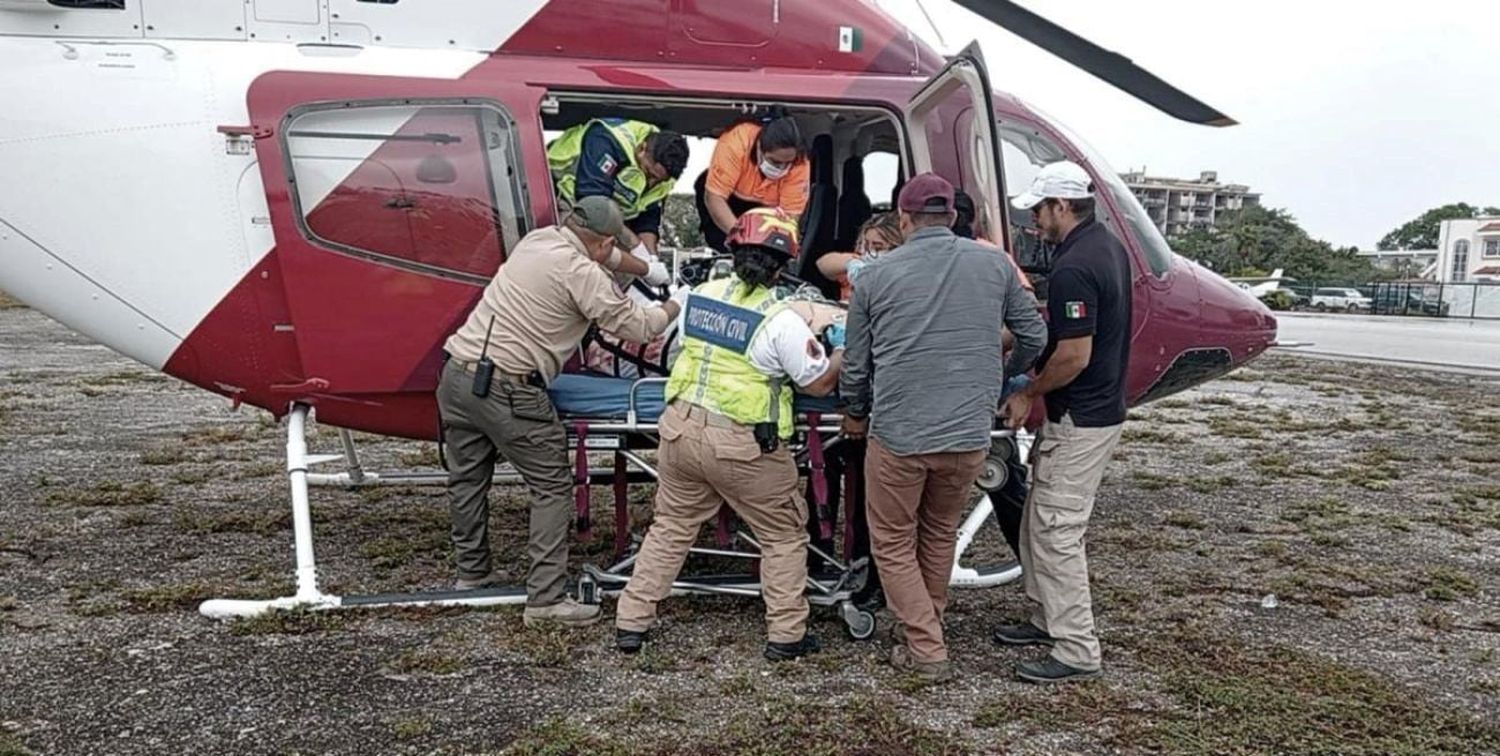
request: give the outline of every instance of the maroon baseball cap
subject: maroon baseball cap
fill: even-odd
[[[916,175],[904,185],[898,197],[898,210],[918,213],[929,212],[935,213],[953,211],[955,190],[950,182],[937,174],[929,172]]]

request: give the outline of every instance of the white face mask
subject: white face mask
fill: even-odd
[[[759,164],[759,169],[766,178],[773,180],[777,180],[785,176],[790,171],[791,165],[786,165],[778,166],[763,157]]]

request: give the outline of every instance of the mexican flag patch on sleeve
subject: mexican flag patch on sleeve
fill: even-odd
[[[1070,301],[1065,303],[1065,317],[1069,319],[1081,319],[1087,317],[1087,308],[1085,303],[1081,301]]]
[[[606,154],[601,157],[598,163],[598,167],[601,172],[607,175],[613,175],[618,167],[618,164],[612,156]]]

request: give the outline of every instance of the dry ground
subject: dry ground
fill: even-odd
[[[1024,610],[1017,586],[957,595],[949,629],[962,677],[954,684],[927,689],[885,666],[888,642],[849,643],[829,613],[816,615],[825,654],[774,668],[760,660],[761,628],[755,602],[713,598],[670,601],[654,649],[633,660],[613,653],[608,625],[577,632],[525,632],[515,610],[307,614],[219,625],[195,614],[197,601],[216,595],[267,597],[289,591],[291,555],[280,428],[261,412],[232,413],[224,401],[152,373],[23,308],[0,310],[0,753],[461,753],[1056,753],[1061,752],[1500,753],[1500,385],[1491,379],[1276,356],[1218,382],[1136,411],[1101,493],[1089,549],[1108,675],[1101,681],[1058,691],[1015,683],[1010,668],[1029,654],[990,646],[986,628]],[[440,490],[314,491],[319,564],[330,591],[359,592],[442,586],[450,577]],[[513,577],[522,572],[524,498],[507,491],[495,497],[498,560]],[[371,465],[431,464],[431,445],[367,440]],[[575,559],[603,561],[604,547],[576,548]],[[325,427],[312,442],[329,451],[336,439]],[[1278,596],[1279,608],[1261,609],[1266,594]]]

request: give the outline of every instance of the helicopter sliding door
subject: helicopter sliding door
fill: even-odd
[[[287,376],[283,392],[293,399],[337,398],[380,403],[383,395],[431,391],[436,384],[443,341],[459,325],[506,254],[529,228],[532,199],[523,177],[547,170],[537,149],[528,156],[520,144],[540,143],[539,91],[518,84],[501,91],[475,91],[479,85],[464,82],[275,72],[254,83],[249,100],[276,244],[265,278],[279,274],[290,317],[283,329],[293,334],[302,365],[301,376]]]
[[[905,114],[913,155],[913,173],[932,171],[945,177],[974,200],[976,213],[975,230],[985,237],[1007,245],[1003,176],[996,128],[992,116],[991,89],[982,56],[976,42],[971,44],[926,84],[908,104]]]

